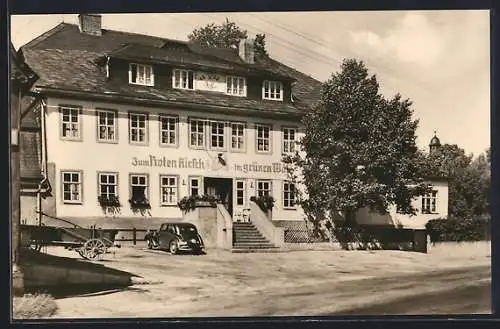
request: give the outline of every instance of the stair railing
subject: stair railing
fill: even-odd
[[[233,244],[233,221],[231,216],[223,204],[217,204],[217,219],[218,235],[220,235],[217,239],[223,243],[222,247],[225,249],[231,249]]]
[[[255,202],[251,201],[250,204],[250,209],[251,213],[250,217],[250,221],[261,233],[264,237],[277,247],[282,247],[284,244],[284,228],[275,226],[274,224],[266,215]]]

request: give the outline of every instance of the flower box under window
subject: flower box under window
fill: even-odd
[[[149,200],[145,198],[140,198],[142,199],[130,199],[129,202],[132,208],[143,209],[150,209],[151,207]]]
[[[103,207],[121,207],[121,205],[118,197],[116,196],[99,196],[98,199],[98,201],[102,208]]]

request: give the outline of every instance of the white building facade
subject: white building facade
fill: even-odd
[[[289,179],[282,159],[284,154],[293,154],[303,133],[300,117],[320,99],[321,82],[265,56],[256,56],[251,40],[241,41],[238,49],[207,49],[185,42],[123,32],[102,29],[100,15],[80,15],[80,25],[60,24],[21,48],[28,62],[41,77],[33,89],[41,103],[42,157],[43,177],[51,184],[51,195],[42,200],[40,209],[45,215],[44,221],[50,223],[51,218],[63,219],[82,226],[121,227],[140,226],[145,218],[153,225],[166,219],[179,219],[183,215],[177,204],[182,198],[193,195],[213,195],[223,203],[234,220],[240,219],[249,207],[250,197],[268,195],[275,199],[272,221],[304,221],[303,211],[296,203],[296,187]],[[428,214],[410,218],[391,211],[391,223],[406,226],[419,226],[428,219],[447,216],[447,186],[439,183],[433,196],[417,200]],[[22,212],[25,223],[35,224],[33,205],[29,204]],[[375,223],[378,215],[360,212],[357,219],[362,223]]]
[[[47,147],[47,162],[53,164],[53,198],[56,217],[71,218],[83,216],[87,218],[108,217],[112,218],[131,217],[182,218],[177,202],[183,197],[195,194],[222,195],[232,215],[237,218],[248,206],[250,196],[266,194],[273,196],[276,200],[272,218],[284,220],[299,220],[303,218],[300,208],[295,205],[294,186],[288,179],[282,159],[282,154],[293,152],[296,142],[302,134],[298,122],[229,115],[214,115],[201,111],[191,111],[116,104],[49,97],[46,104],[45,116]],[[129,201],[135,197],[134,192],[142,188],[151,208],[141,212],[134,211]],[[100,196],[116,196],[121,204],[117,212],[103,209],[98,200]]]

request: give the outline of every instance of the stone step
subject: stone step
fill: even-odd
[[[238,231],[234,231],[234,235],[241,236],[264,236],[259,231],[245,232]]]
[[[261,249],[248,249],[246,248],[242,249],[234,248],[230,251],[233,253],[275,253],[284,252],[287,250],[283,250],[277,247],[269,247],[271,248]]]
[[[233,226],[233,229],[238,230],[259,230],[254,226]]]
[[[266,239],[234,239],[233,242],[233,244],[240,243],[260,243],[269,244],[270,242]]]
[[[234,237],[232,238],[243,238],[260,239],[266,239],[266,237],[265,237],[260,234],[236,234],[232,236]]]
[[[273,244],[269,243],[234,243],[233,246],[233,248],[238,249],[263,249],[276,247]]]

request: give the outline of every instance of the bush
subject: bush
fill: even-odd
[[[120,201],[119,200],[117,196],[111,196],[107,197],[103,196],[98,196],[98,201],[102,208],[103,207],[121,207]]]
[[[143,197],[144,198],[133,198],[129,200],[129,201],[131,208],[136,209],[151,209],[151,204],[150,206],[149,200]]]
[[[178,203],[178,207],[184,212],[188,212],[196,208],[197,204],[200,202],[208,202],[211,207],[215,207],[217,202],[217,200],[214,196],[206,195],[190,195],[192,196],[187,196],[181,199]]]
[[[267,212],[273,208],[274,207],[274,203],[275,201],[273,197],[268,195],[261,195],[263,196],[256,197],[254,196],[250,197],[250,201],[255,202],[263,212]]]
[[[22,297],[13,297],[13,319],[30,319],[47,318],[55,314],[57,310],[57,305],[53,297],[49,295],[45,294],[27,294]]]
[[[490,240],[491,236],[491,217],[477,217],[473,218],[467,219],[456,218],[434,219],[429,221],[426,225],[426,229],[432,242],[450,241],[454,241],[458,242],[463,241],[473,241]]]

